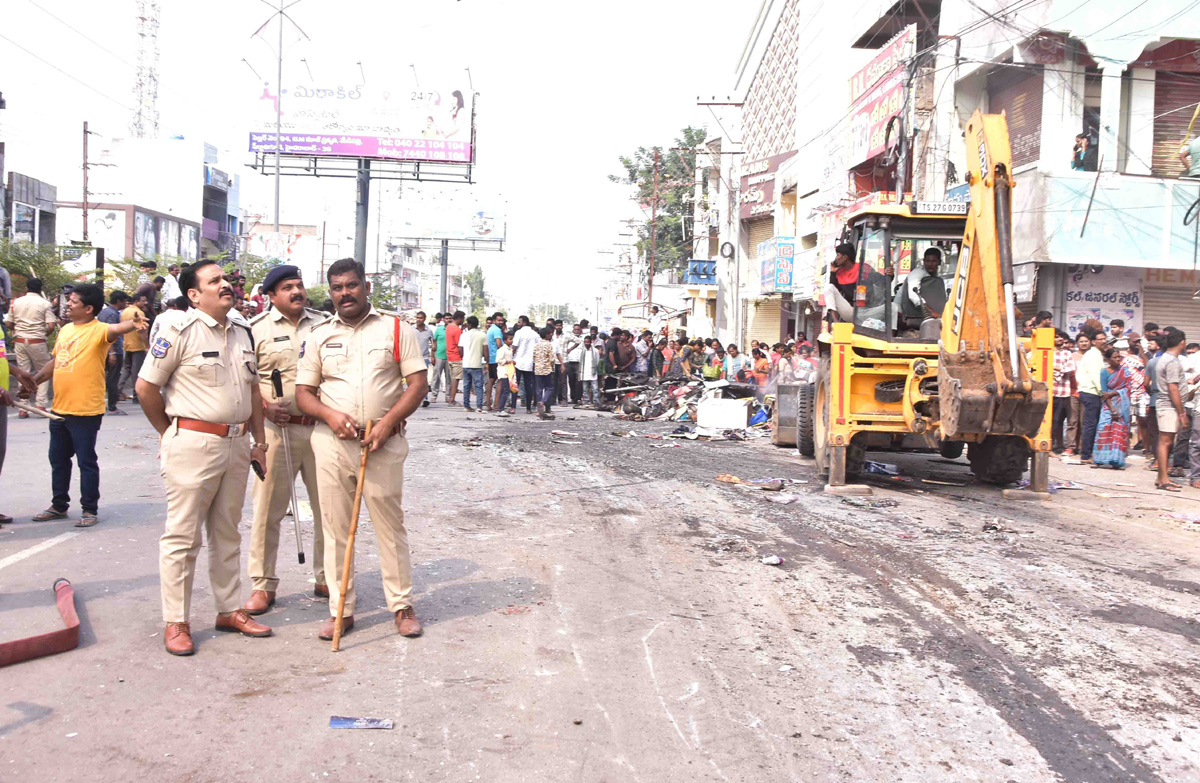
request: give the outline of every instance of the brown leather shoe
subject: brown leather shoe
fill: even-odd
[[[332,640],[335,628],[335,618],[330,615],[322,626],[318,634],[318,638],[324,640]],[[342,636],[350,632],[354,625],[354,620],[353,616],[343,616]]]
[[[194,654],[195,650],[190,633],[190,624],[186,622],[167,623],[164,635],[164,645],[167,652],[173,655],[182,656],[189,656]]]
[[[229,614],[218,614],[215,626],[217,631],[238,632],[251,637],[267,637],[273,634],[272,629],[252,619],[245,609],[239,609]]]
[[[324,584],[316,584],[313,591],[315,597],[328,599],[330,596],[330,592],[328,586]]]
[[[275,591],[253,590],[249,599],[246,603],[243,608],[247,614],[254,616],[260,615],[265,613],[276,603],[276,595]]]
[[[421,624],[416,617],[414,608],[410,606],[403,609],[396,613],[395,618],[395,624],[399,634],[406,637],[419,637],[423,631]]]

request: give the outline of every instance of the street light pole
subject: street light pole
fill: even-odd
[[[280,0],[278,16],[279,22],[277,57],[277,79],[276,88],[275,159],[274,208],[274,231],[277,235],[280,230],[280,182],[281,178],[280,163],[281,133],[282,66],[282,58],[284,15],[284,0]]]

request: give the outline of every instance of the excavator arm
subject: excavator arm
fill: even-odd
[[[968,174],[971,197],[960,258],[942,325],[939,347],[938,390],[941,432],[944,439],[978,440],[987,436],[1008,435],[1035,438],[1043,424],[1049,402],[1048,379],[1034,379],[1019,341],[1013,290],[1011,149],[1005,116],[976,111],[966,127]]]

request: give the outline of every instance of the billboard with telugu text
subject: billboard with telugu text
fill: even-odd
[[[792,292],[795,251],[795,238],[780,236],[761,242],[758,248],[758,258],[761,264],[760,294],[783,293]]]
[[[850,80],[850,103],[851,109],[846,154],[846,166],[853,167],[885,151],[887,146],[885,142],[887,126],[890,120],[903,110],[907,60],[912,56],[916,37],[916,25],[909,25],[880,50],[879,54],[864,68],[857,72]],[[898,139],[898,134],[893,132],[893,140]]]
[[[253,118],[249,136],[249,149],[253,152],[275,152],[276,105],[280,110],[280,153],[305,156],[366,158],[447,163],[472,163],[473,94],[464,70],[462,77],[416,87],[407,70],[396,72],[394,80],[373,75],[366,84],[360,74],[367,72],[356,68],[346,74],[312,79],[306,70],[295,74],[296,78],[284,78],[282,90],[271,80],[257,81],[253,95]],[[325,73],[314,61],[311,70],[319,75]]]

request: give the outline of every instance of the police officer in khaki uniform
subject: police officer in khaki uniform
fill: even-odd
[[[254,514],[250,545],[248,573],[252,581],[252,593],[244,608],[251,615],[262,615],[274,604],[279,581],[275,571],[280,538],[281,522],[289,504],[296,471],[302,474],[314,517],[313,565],[316,585],[314,591],[317,597],[328,598],[323,561],[324,544],[315,459],[309,440],[317,420],[301,413],[293,400],[299,349],[312,327],[328,318],[327,313],[304,308],[307,297],[299,269],[295,266],[281,265],[273,268],[262,281],[262,292],[270,298],[272,308],[251,320],[266,429],[268,451],[267,480],[254,485]],[[280,370],[283,397],[277,400],[271,378],[274,370]],[[283,440],[285,430],[288,436],[293,474],[288,474]]]
[[[271,635],[272,629],[253,620],[240,605],[240,534],[238,530],[251,460],[266,465],[262,406],[252,339],[249,330],[232,322],[228,315],[235,302],[231,285],[225,281],[220,265],[203,259],[182,272],[179,284],[192,305],[187,318],[171,323],[154,339],[136,385],[140,403],[150,422],[160,434],[160,465],[167,491],[168,513],[165,532],[160,541],[160,570],[165,648],[173,655],[190,655],[194,652],[189,623],[191,591],[202,534],[207,543],[210,582],[217,609],[216,629],[258,637]]]
[[[412,571],[402,508],[403,465],[409,449],[404,432],[406,419],[420,406],[427,390],[426,366],[413,329],[393,315],[384,315],[369,305],[369,286],[362,265],[350,258],[336,261],[328,270],[329,293],[337,308],[335,317],[313,327],[301,351],[296,381],[296,401],[303,412],[320,420],[311,438],[316,460],[329,574],[331,616],[319,632],[319,639],[331,639],[352,513],[361,445],[370,446],[363,495],[379,541],[379,562],[388,609],[394,613],[397,631],[404,636],[419,636],[422,631],[411,602]],[[347,589],[343,633],[351,631],[355,606],[353,573]],[[369,438],[363,432],[369,420],[375,422]]]
[[[30,277],[26,282],[27,293],[13,300],[6,319],[14,337],[17,365],[31,375],[36,375],[51,358],[47,340],[48,336],[53,333],[58,323],[52,304],[44,298],[42,280]],[[50,380],[39,385],[35,402],[36,406],[44,410],[50,410]],[[21,410],[18,418],[28,418],[29,414]]]

